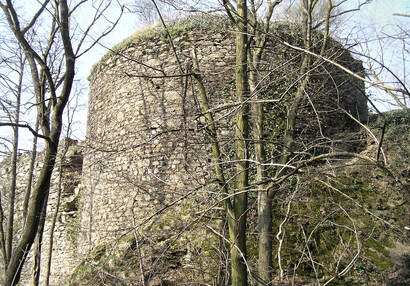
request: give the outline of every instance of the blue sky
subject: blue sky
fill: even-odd
[[[392,14],[399,13],[410,14],[410,0],[373,0],[360,14],[359,12],[360,19],[364,24],[375,25],[377,26],[397,23],[398,20],[403,20],[403,18]]]
[[[403,42],[398,40],[393,41],[386,36],[395,34],[401,28],[410,32],[410,17],[406,17],[395,15],[395,13],[406,14],[410,14],[410,0],[372,0],[374,1],[358,12],[352,18],[352,25],[355,29],[355,36],[364,43],[357,49],[364,51],[369,47],[372,56],[383,62],[393,70],[399,77],[403,81],[409,85],[409,78],[408,74],[410,59],[407,58],[408,54],[403,55]],[[377,98],[376,105],[381,111],[385,111],[397,108],[388,101],[392,98],[379,89],[369,89],[367,92]],[[390,85],[391,76],[382,73],[381,77]],[[409,47],[409,40],[407,37],[407,50]]]

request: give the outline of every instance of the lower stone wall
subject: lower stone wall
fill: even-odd
[[[168,206],[204,185],[210,169],[203,145],[194,143],[198,135],[193,132],[179,131],[170,131],[155,135],[151,142],[131,147],[126,150],[114,152],[106,152],[94,149],[88,149],[87,159],[84,163],[84,184],[89,187],[84,189],[83,198],[81,226],[85,229],[85,236],[81,240],[85,243],[82,249],[85,254],[99,244],[119,237],[137,228],[143,228],[149,225],[149,220]]]
[[[53,220],[55,215],[58,198],[60,194],[60,204],[56,219],[56,223],[54,228],[51,265],[50,285],[58,285],[66,282],[81,259],[78,253],[79,238],[81,230],[79,226],[79,216],[77,204],[78,197],[81,191],[82,155],[81,146],[76,141],[64,139],[60,144],[60,149],[59,154],[62,154],[66,146],[68,148],[65,157],[59,156],[52,177],[47,210],[47,214],[43,237],[41,263],[40,286],[44,282],[50,249],[50,238]],[[15,229],[15,242],[19,237],[23,225],[23,204],[24,198],[27,188],[27,175],[29,172],[31,153],[25,153],[20,155],[18,160],[17,175],[16,205],[15,210],[16,216],[14,225]],[[2,207],[7,218],[7,205],[10,173],[9,174],[10,159],[8,157],[0,163],[1,167],[0,182],[1,189]],[[33,246],[27,261],[24,266],[22,274],[21,285],[31,285]],[[34,181],[33,186],[42,166],[43,152],[38,152],[33,174]],[[0,281],[3,279],[0,275]]]

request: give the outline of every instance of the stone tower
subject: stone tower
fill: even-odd
[[[191,75],[191,50],[195,46],[211,104],[222,106],[232,98],[235,63],[234,38],[226,19],[216,25],[211,18],[206,24],[193,22],[181,23],[170,29],[173,41],[171,46],[164,32],[157,28],[143,31],[118,46],[98,63],[91,74],[86,152],[84,157],[83,174],[84,183],[81,226],[85,234],[83,238],[84,251],[89,250],[99,244],[126,234],[134,229],[146,226],[149,220],[183,198],[194,193],[211,183],[213,170],[202,120],[196,85]],[[339,78],[333,76],[332,82],[326,77],[322,96],[314,95],[313,102],[327,98],[321,106],[324,115],[314,115],[313,111],[299,128],[302,135],[307,126],[313,126],[317,116],[323,116],[323,122],[329,122],[329,134],[333,133],[331,129],[347,118],[335,111],[339,103],[348,110],[355,110],[362,115],[367,113],[366,100],[362,95],[363,83],[340,74],[334,67],[323,65],[325,71],[316,77],[338,73]],[[230,119],[235,113],[234,109],[221,109],[217,116],[221,139],[229,142],[232,125]],[[275,43],[269,43],[264,61],[264,68],[272,69],[286,53],[293,53]],[[289,79],[286,75],[296,73],[297,63],[289,66],[276,67],[277,75],[270,77],[270,86],[273,90],[281,77],[282,85]],[[334,47],[340,50],[340,61],[349,62],[355,71],[361,71],[361,66],[334,41]],[[325,85],[338,82],[338,93],[324,94],[330,90]],[[267,92],[267,96],[278,97],[283,95]],[[286,29],[278,31],[286,34]],[[309,102],[304,108],[309,109]]]

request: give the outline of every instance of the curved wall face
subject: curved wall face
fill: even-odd
[[[94,71],[91,78],[87,138],[87,150],[84,157],[83,175],[85,188],[83,192],[82,219],[81,225],[86,234],[82,241],[86,251],[100,243],[127,233],[135,227],[143,228],[148,224],[140,225],[172,203],[211,180],[213,170],[204,133],[196,85],[192,77],[188,75],[191,64],[190,56],[192,47],[196,47],[201,70],[212,106],[232,101],[232,85],[235,66],[234,37],[227,32],[206,31],[199,29],[172,36],[182,71],[168,42],[159,35],[142,37],[120,48],[116,54],[105,57]],[[363,84],[338,73],[334,68],[321,64],[314,82],[324,94],[312,94],[303,105],[310,115],[302,118],[300,126],[310,137],[318,127],[314,125],[319,121],[327,122],[329,134],[335,133],[333,125],[342,126],[343,113],[336,114],[340,102],[343,107],[354,111],[358,104],[360,113],[366,113],[366,101],[358,91],[363,88]],[[269,43],[259,78],[264,78],[264,91],[268,96],[292,100],[292,88],[288,88],[289,84],[294,86],[299,76],[298,63],[301,56],[289,53],[296,61],[288,66],[283,65],[287,60],[279,43]],[[224,118],[217,122],[222,140],[230,140],[230,130],[234,130],[230,118],[235,115],[235,108],[217,113],[216,118]],[[268,106],[266,110],[281,119],[285,104]],[[340,49],[345,61],[353,61],[352,57]],[[311,107],[312,102],[318,106],[314,112]],[[269,125],[278,126],[272,121]],[[337,81],[339,86],[332,87]],[[356,63],[358,71],[361,65]],[[232,149],[226,148],[227,154]]]
[[[198,131],[198,124],[202,119],[195,117],[200,113],[197,104],[196,87],[192,77],[180,76],[182,72],[168,43],[159,37],[138,40],[138,44],[131,44],[119,51],[120,55],[115,55],[103,60],[93,73],[91,80],[87,136],[88,152],[85,156],[83,173],[85,189],[83,194],[82,225],[87,234],[83,241],[91,247],[109,239],[125,233],[182,196],[200,186],[205,184],[208,172],[212,172],[203,142],[204,135]],[[177,55],[183,67],[190,66],[190,54],[193,46],[197,47],[202,71],[208,74],[206,86],[216,94],[222,92],[222,84],[231,80],[234,62],[232,40],[222,33],[204,34],[200,31],[174,37]]]

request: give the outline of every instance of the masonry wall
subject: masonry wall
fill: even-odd
[[[91,248],[108,239],[113,239],[132,230],[136,227],[145,227],[141,223],[169,204],[190,192],[206,184],[212,170],[203,131],[199,126],[203,120],[198,103],[196,87],[189,73],[191,48],[196,47],[202,70],[205,74],[207,87],[214,92],[213,96],[217,97],[221,95],[224,85],[229,85],[234,69],[233,42],[229,34],[214,32],[207,35],[201,30],[175,36],[173,40],[182,71],[168,42],[159,36],[140,40],[119,50],[120,55],[104,58],[91,76],[87,140],[87,151],[84,163],[84,183],[87,187],[84,194],[82,225],[88,231],[84,240]]]
[[[101,243],[128,233],[134,229],[143,229],[148,219],[174,201],[207,184],[212,177],[213,169],[206,140],[206,126],[201,111],[196,85],[190,73],[192,48],[195,46],[211,106],[232,103],[235,62],[234,34],[227,27],[217,30],[200,28],[176,32],[173,36],[174,51],[165,35],[154,31],[148,31],[102,59],[92,74],[90,85],[89,112],[87,130],[87,146],[83,168],[84,190],[81,226],[85,232],[82,240],[84,253]],[[366,100],[362,95],[363,83],[345,76],[332,66],[323,64],[318,70],[325,70],[315,75],[324,82],[317,81],[322,88],[302,105],[309,115],[302,119],[298,128],[309,136],[323,131],[326,136],[342,130],[347,117],[338,109],[339,105],[362,115],[367,114]],[[295,81],[298,77],[298,62],[301,56],[285,50],[276,42],[268,42],[266,55],[262,60],[260,78],[265,78],[262,84],[272,87],[273,91],[287,90],[284,94],[266,92],[276,98],[292,98],[293,89],[288,84],[295,86]],[[215,113],[221,140],[225,142],[231,140],[230,132],[234,129],[235,106],[229,109],[222,109]],[[357,71],[361,71],[361,65],[336,44],[331,52],[338,55],[339,59]],[[318,121],[326,122],[328,129],[316,126]],[[284,64],[287,60],[286,55],[296,59],[294,63]],[[319,113],[312,109],[312,101]],[[273,106],[272,112],[277,112],[278,107]]]
[[[47,213],[43,236],[40,279],[40,286],[44,283],[46,267],[48,260],[50,248],[50,236],[58,199],[59,201],[59,207],[54,228],[52,254],[52,261],[50,273],[50,285],[56,285],[67,282],[73,270],[82,259],[78,254],[78,233],[80,232],[77,214],[77,200],[81,189],[82,159],[82,153],[81,146],[76,141],[68,139],[63,139],[59,145],[59,155],[51,180],[51,186],[47,208]],[[19,155],[17,167],[17,175],[16,204],[15,209],[16,217],[14,223],[15,238],[18,238],[24,223],[22,216],[24,198],[27,191],[28,183],[27,178],[30,167],[31,153],[27,152]],[[2,207],[7,218],[7,211],[6,204],[8,196],[9,184],[9,158],[6,159],[0,163],[0,182],[2,202]],[[28,260],[23,269],[21,281],[21,285],[31,285],[32,261],[33,249],[29,254]],[[44,152],[39,152],[33,169],[33,180],[32,185],[34,185],[42,167],[41,161],[44,156]],[[3,272],[0,272],[0,282],[2,279]]]

